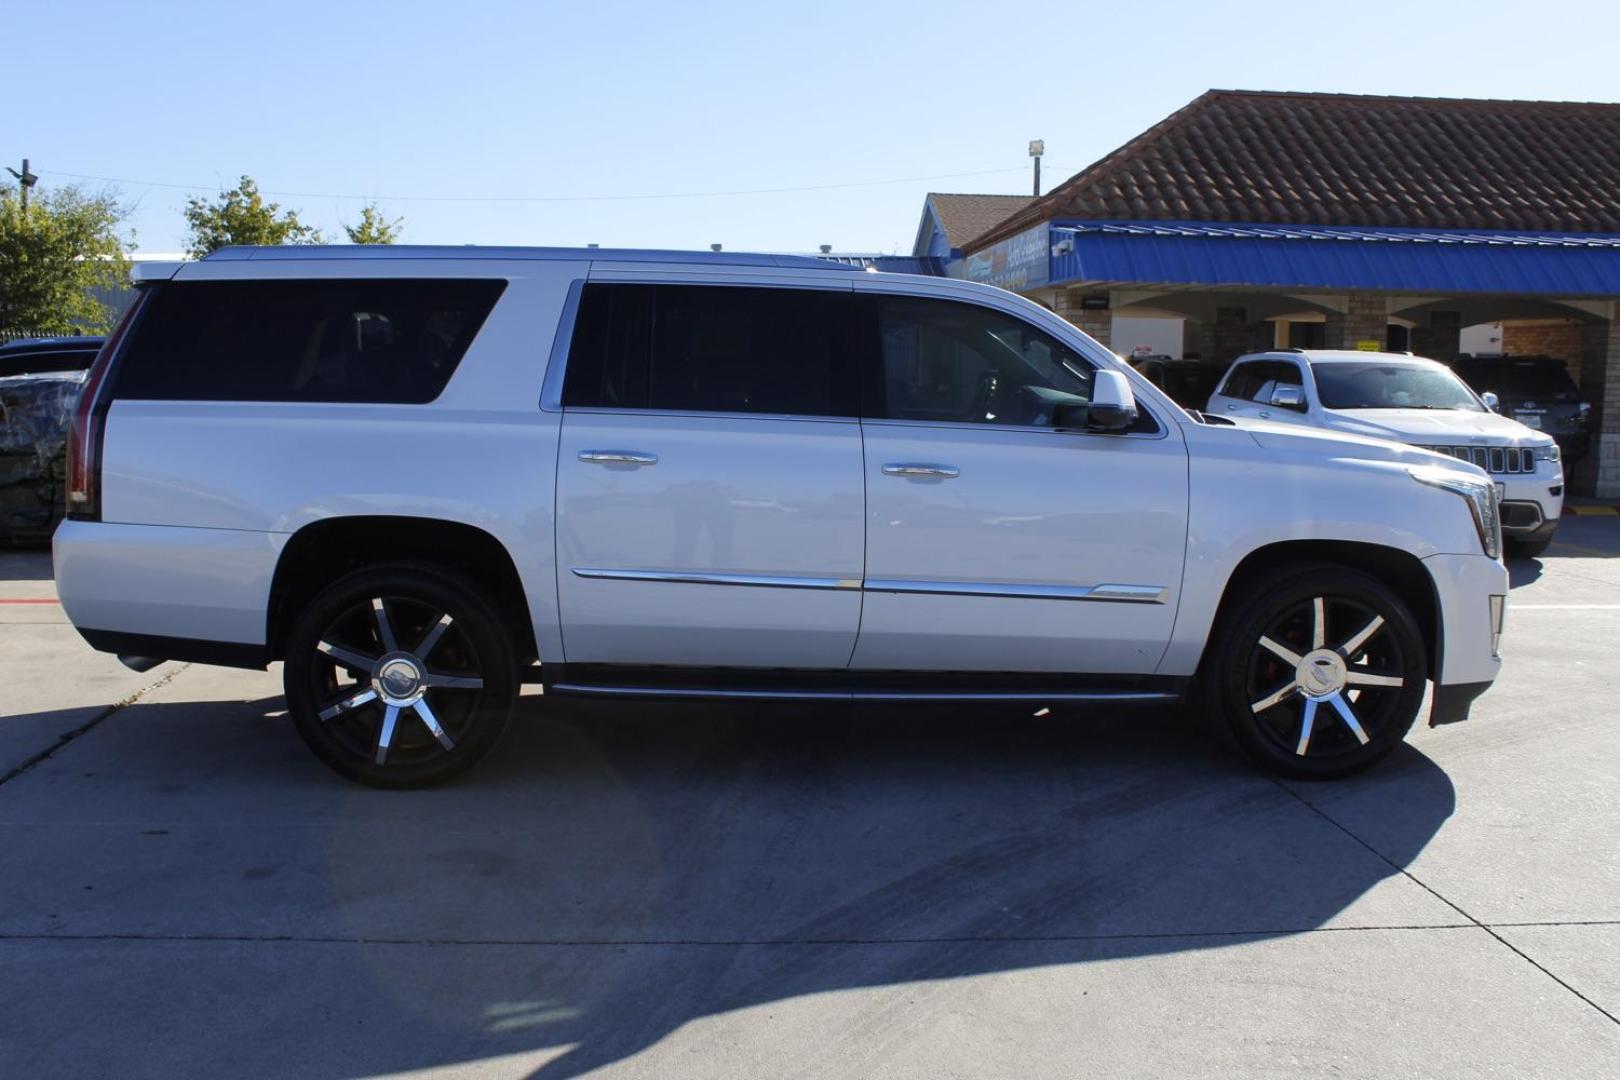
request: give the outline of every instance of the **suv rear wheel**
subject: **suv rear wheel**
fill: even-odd
[[[1283,567],[1240,585],[1243,593],[1220,621],[1203,675],[1203,696],[1218,734],[1271,772],[1297,778],[1329,778],[1358,772],[1383,758],[1402,741],[1413,724],[1424,696],[1427,668],[1424,641],[1415,619],[1397,594],[1380,580],[1356,570],[1324,564]]]
[[[320,759],[343,776],[377,787],[406,788],[435,784],[462,772],[486,754],[504,730],[518,693],[515,651],[498,612],[475,583],[447,569],[424,565],[400,564],[355,572],[330,585],[301,613],[290,634],[283,676],[289,712],[301,736]]]

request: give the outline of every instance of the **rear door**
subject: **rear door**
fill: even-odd
[[[850,286],[727,284],[665,276],[660,280],[594,280],[584,285],[561,397],[563,412],[557,482],[558,594],[566,659],[569,663],[844,668],[850,659],[860,616],[863,547],[861,434],[857,415],[858,389],[846,334]]]

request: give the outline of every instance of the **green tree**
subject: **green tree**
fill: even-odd
[[[356,224],[342,226],[352,244],[393,244],[398,240],[404,217],[389,220],[384,216],[374,201],[362,209],[360,221]]]
[[[25,211],[15,187],[0,187],[0,330],[24,330],[45,333],[67,333],[74,330],[99,331],[109,328],[112,313],[97,292],[113,291],[128,280],[129,266],[123,252],[134,240],[122,227],[129,212],[112,191],[91,195],[75,185],[34,192]]]
[[[295,211],[289,210],[283,212],[279,204],[265,202],[254,180],[243,175],[236,189],[221,192],[217,200],[211,202],[199,196],[188,200],[184,214],[190,230],[189,255],[199,258],[223,247],[235,245],[256,245],[311,244],[324,242],[318,230],[300,222]]]

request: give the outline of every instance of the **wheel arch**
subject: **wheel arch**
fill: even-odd
[[[1328,563],[1365,572],[1391,588],[1407,603],[1422,632],[1426,654],[1427,675],[1435,676],[1442,646],[1438,596],[1432,578],[1417,556],[1400,549],[1367,542],[1328,540],[1286,540],[1265,545],[1244,556],[1228,578],[1218,604],[1212,630],[1217,630],[1246,583],[1262,574],[1289,563]],[[1200,659],[1200,669],[1210,653],[1211,633]]]
[[[481,585],[503,616],[521,661],[539,658],[534,629],[523,582],[507,547],[492,534],[474,525],[442,519],[387,515],[360,515],[323,518],[297,529],[282,547],[273,576],[267,610],[266,641],[271,659],[284,659],[287,639],[298,613],[327,585],[354,570],[387,562],[416,561],[452,567]]]

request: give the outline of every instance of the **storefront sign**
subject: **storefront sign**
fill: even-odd
[[[967,279],[1021,292],[1045,285],[1049,281],[1050,241],[1049,227],[1044,223],[1036,227],[1003,240],[967,257]]]

